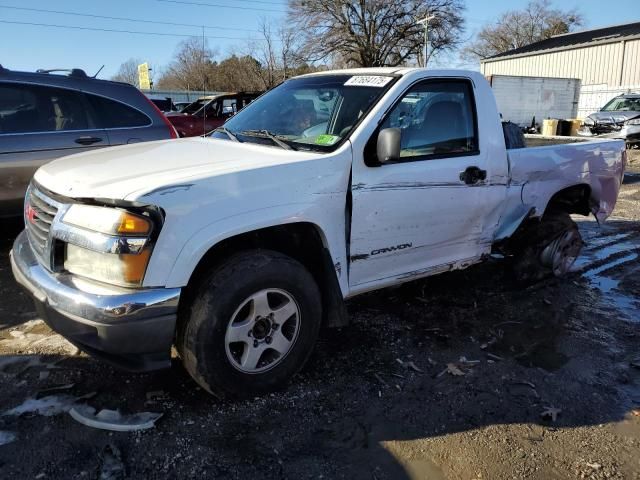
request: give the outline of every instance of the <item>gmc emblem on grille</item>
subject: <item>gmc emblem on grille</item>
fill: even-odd
[[[25,211],[25,215],[29,222],[33,224],[35,224],[35,220],[36,212],[34,208],[29,204],[27,204]]]

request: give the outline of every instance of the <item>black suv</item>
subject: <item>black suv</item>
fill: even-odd
[[[39,166],[62,156],[98,148],[154,140],[177,138],[176,131],[159,109],[135,87],[128,84],[91,78],[83,70],[22,72],[11,71],[0,67],[0,217],[21,215],[24,194],[31,178]],[[66,72],[59,75],[53,72]]]

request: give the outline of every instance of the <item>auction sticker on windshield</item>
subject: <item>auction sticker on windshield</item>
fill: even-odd
[[[393,78],[388,76],[368,76],[360,75],[358,76],[354,76],[345,82],[344,86],[357,86],[378,87],[382,87],[388,84]]]
[[[320,135],[316,138],[315,143],[319,145],[324,145],[328,146],[332,145],[337,142],[340,138],[341,137],[327,134],[323,134],[321,135]]]

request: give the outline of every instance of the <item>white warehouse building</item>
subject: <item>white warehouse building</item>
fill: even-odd
[[[636,22],[560,35],[496,55],[481,61],[481,72],[487,77],[498,75],[537,77],[571,78],[580,80],[581,84],[578,109],[578,117],[584,117],[603,106],[607,101],[619,94],[634,91],[640,91],[640,22]]]

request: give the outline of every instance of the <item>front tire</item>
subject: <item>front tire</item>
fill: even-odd
[[[308,359],[318,336],[321,320],[321,299],[318,287],[313,278],[303,265],[288,256],[269,250],[252,250],[233,256],[205,276],[188,309],[177,342],[184,366],[199,385],[216,396],[240,398],[261,395],[281,388],[301,369]]]

